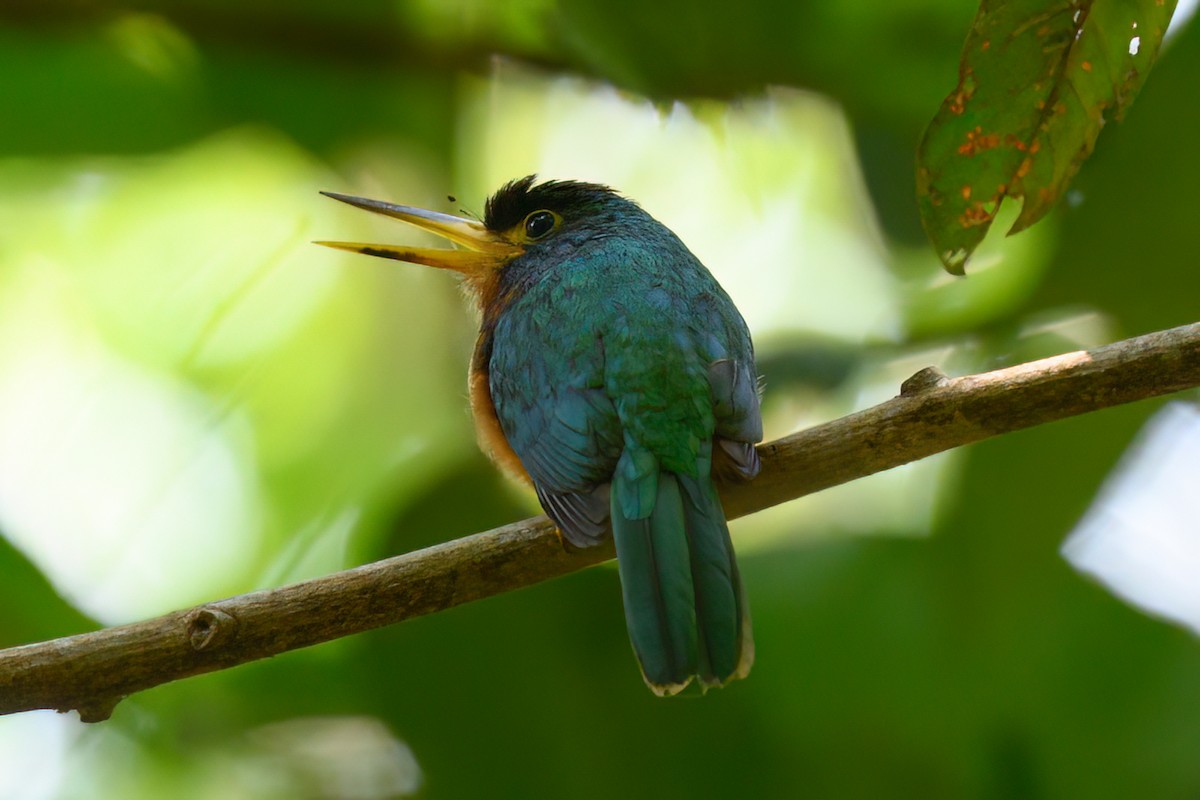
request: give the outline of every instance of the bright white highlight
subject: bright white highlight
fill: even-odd
[[[1200,634],[1200,492],[1195,491],[1200,475],[1200,411],[1187,403],[1169,404],[1152,419],[1094,501],[1092,506],[1063,547],[1062,553],[1074,567],[1096,578],[1120,597],[1145,611],[1185,625]]]

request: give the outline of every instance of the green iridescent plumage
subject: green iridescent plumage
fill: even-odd
[[[697,678],[703,687],[720,685],[748,673],[754,656],[749,617],[725,518],[713,480],[714,471],[739,479],[752,479],[760,468],[754,445],[762,436],[753,350],[747,327],[726,293],[681,241],[634,203],[603,186],[573,182],[535,183],[532,176],[507,184],[489,200],[483,222],[339,194],[336,199],[435,231],[468,249],[438,250],[400,246],[325,242],[340,249],[459,271],[479,303],[483,321],[471,366],[470,392],[481,444],[501,466],[531,480],[543,507],[574,547],[595,546],[611,529],[615,542],[629,634],[647,684],[658,694],[675,694]]]
[[[561,225],[503,269],[499,295],[512,298],[495,317],[488,347],[491,397],[504,434],[533,480],[543,504],[569,541],[584,547],[597,541],[609,519],[615,537],[630,635],[648,684],[660,693],[675,693],[696,676],[705,685],[719,685],[748,671],[752,652],[748,616],[725,520],[712,481],[714,450],[747,478],[758,470],[752,444],[761,438],[752,346],[745,324],[724,291],[677,237],[636,205],[602,187],[572,183],[533,185],[527,180],[503,188],[484,222],[495,231],[509,227],[495,210],[503,201],[518,218],[544,208],[561,216]]]

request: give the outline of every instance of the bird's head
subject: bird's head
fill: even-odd
[[[399,219],[442,236],[464,249],[439,249],[380,244],[323,241],[318,244],[359,253],[451,270],[462,274],[482,305],[487,306],[496,295],[502,274],[506,269],[556,263],[585,241],[614,234],[623,218],[650,219],[636,204],[602,185],[569,181],[550,181],[537,184],[533,175],[507,183],[487,201],[483,221],[413,207],[328,192],[321,193],[357,207]]]

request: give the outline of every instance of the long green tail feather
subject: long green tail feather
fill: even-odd
[[[753,661],[753,645],[748,609],[726,520],[714,485],[709,477],[696,478],[680,475],[677,480],[684,491],[684,519],[690,550],[699,625],[707,669],[701,672],[701,680],[706,686],[719,685],[748,674]]]
[[[719,685],[748,673],[753,654],[748,615],[727,526],[716,492],[709,477],[696,478],[657,472],[657,464],[638,464],[652,467],[653,473],[634,468],[634,458],[626,453],[616,471],[610,496],[611,517],[629,634],[647,684],[659,695],[676,694],[698,676],[705,687]]]
[[[631,519],[619,500],[622,487],[615,486],[611,495],[612,521],[628,631],[647,683],[659,694],[672,694],[684,687],[696,668],[698,649],[695,604],[686,536],[681,535],[684,523],[682,498],[673,475],[658,475],[655,501],[647,516],[640,519]],[[619,470],[614,482],[622,481]]]

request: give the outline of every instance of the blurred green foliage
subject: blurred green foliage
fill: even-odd
[[[964,46],[958,82],[923,135],[918,152],[918,195],[923,221],[948,270],[961,275],[968,257],[984,238],[1003,198],[1021,198],[1021,212],[1010,231],[1017,234],[1045,216],[1062,196],[1108,120],[1120,120],[1150,73],[1176,4],[1159,0],[1052,6],[1040,0],[1017,2],[983,3]]]
[[[322,202],[316,189],[346,190],[445,209],[447,192],[470,210],[499,179],[578,164],[641,199],[697,249],[748,312],[767,377],[767,415],[776,435],[889,397],[905,376],[932,362],[965,373],[1196,320],[1195,203],[1200,157],[1180,139],[1199,112],[1200,30],[1192,23],[1171,40],[1129,119],[1105,133],[1066,204],[1018,239],[986,242],[968,280],[945,277],[917,222],[912,155],[922,128],[955,83],[958,58],[974,9],[960,2],[832,3],[432,2],[29,2],[0,5],[0,552],[0,646],[15,645],[321,573],[491,527],[535,510],[474,451],[463,382],[473,325],[446,276],[343,258],[308,246],[309,238],[391,238],[410,234]],[[603,568],[363,636],[159,688],[130,699],[101,727],[43,714],[0,720],[0,792],[22,797],[379,797],[416,791],[422,797],[1190,797],[1200,792],[1200,647],[1191,636],[1132,610],[1070,570],[1056,550],[1155,402],[1012,435],[793,504],[735,527],[755,618],[759,660],[750,679],[701,699],[661,702],[642,687],[625,637],[615,570]],[[367,723],[313,735],[312,720],[382,720],[395,742]],[[319,751],[299,750],[278,726],[299,725]]]

